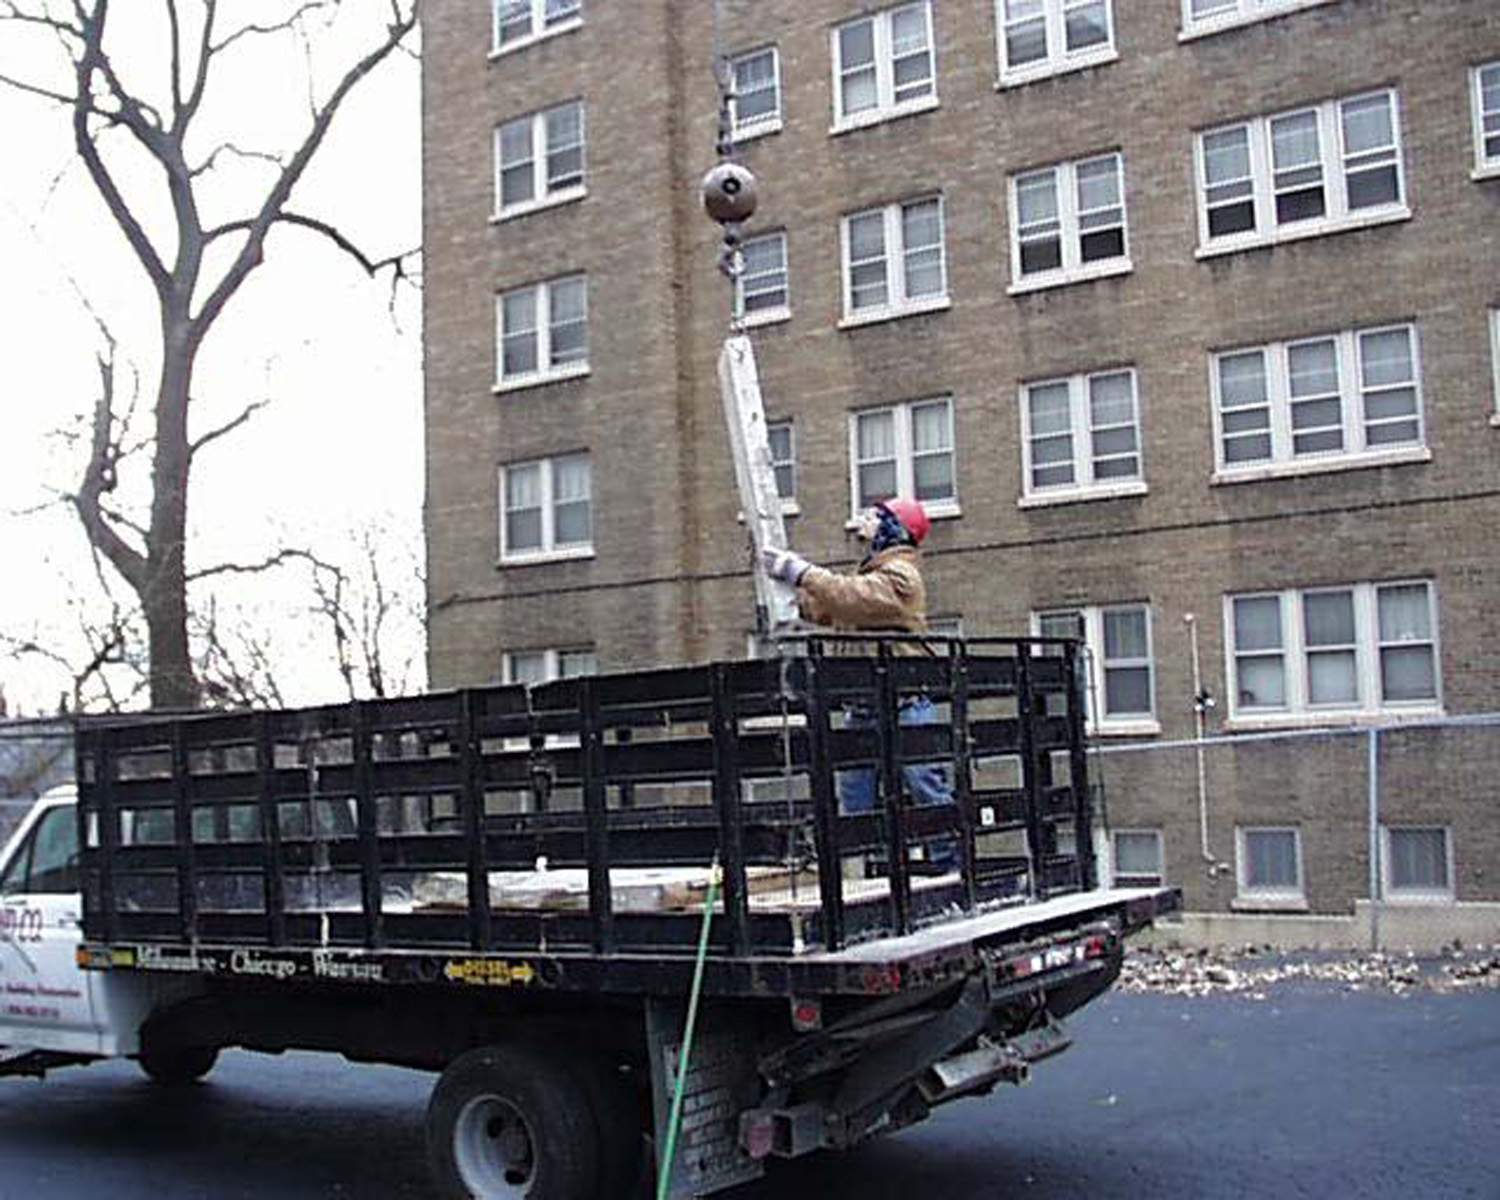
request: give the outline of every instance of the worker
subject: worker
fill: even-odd
[[[761,559],[767,574],[797,588],[800,614],[812,623],[849,631],[926,635],[926,591],[918,551],[932,524],[919,500],[892,497],[862,512],[855,533],[869,548],[854,574],[841,574],[813,564],[792,550],[766,548]],[[952,789],[944,769],[933,765],[915,765],[902,768],[908,792],[915,804],[924,806],[953,803]],[[842,810],[848,814],[868,813],[876,807],[876,778],[871,768],[839,772],[838,793]],[[901,725],[925,725],[939,723],[931,698],[919,694],[900,701]],[[928,866],[940,872],[958,869],[957,848],[950,838],[922,848]],[[877,722],[869,706],[853,705],[845,709],[845,728],[872,728]],[[908,655],[933,654],[931,647],[920,641],[896,641],[893,653]]]

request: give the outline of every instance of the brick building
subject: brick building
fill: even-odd
[[[739,302],[753,328],[795,547],[819,562],[851,562],[848,519],[871,495],[917,493],[936,519],[926,558],[934,613],[968,632],[1081,632],[1095,663],[1093,710],[1120,871],[1183,883],[1189,908],[1347,914],[1370,889],[1367,726],[1408,723],[1376,742],[1385,898],[1456,905],[1500,899],[1499,728],[1418,728],[1417,723],[1500,709],[1500,6],[1455,0],[722,0],[717,37],[735,65],[739,154],[762,184]],[[427,441],[431,680],[445,686],[744,654],[752,596],[713,367],[731,304],[695,184],[713,160],[715,20],[709,0],[436,0],[424,12]],[[1216,744],[1195,769],[1194,638],[1213,734],[1326,729],[1350,735]]]

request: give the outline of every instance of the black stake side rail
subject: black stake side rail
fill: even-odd
[[[459,947],[481,954],[556,946],[593,953],[690,954],[693,914],[616,912],[609,872],[619,868],[722,864],[726,917],[715,925],[715,951],[739,957],[791,955],[811,944],[826,949],[912,930],[982,906],[1090,889],[1095,883],[1077,645],[1062,639],[917,639],[852,635],[807,637],[783,647],[786,658],[636,672],[299,710],[92,722],[77,734],[86,936],[97,941],[389,948]],[[587,872],[587,912],[519,913],[488,904],[490,871],[533,870],[539,861]],[[749,903],[752,867],[785,867],[790,849],[819,872],[812,912],[756,912]],[[431,871],[463,875],[463,910],[408,911],[387,901],[385,889]],[[913,876],[913,848],[952,839],[963,866],[956,885],[938,888]],[[889,893],[858,903],[845,899],[840,879],[851,854],[883,860]],[[940,764],[952,780],[954,804],[918,808],[903,783],[907,767]],[[878,782],[880,803],[872,814],[840,814],[836,777],[843,770],[869,770]],[[800,779],[806,798],[752,800],[747,783]],[[936,725],[902,724],[910,701],[923,695],[947,710]],[[696,803],[642,802],[652,789],[688,789]],[[983,786],[983,767],[1011,763],[1006,786]],[[993,835],[1025,835],[1022,850],[993,848]],[[1059,853],[1059,828],[1072,830],[1074,852]],[[858,709],[858,727],[845,727],[844,714]]]

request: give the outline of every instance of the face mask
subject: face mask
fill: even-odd
[[[879,515],[873,507],[863,511],[859,516],[855,532],[858,539],[864,542],[871,542],[880,526],[880,520]]]

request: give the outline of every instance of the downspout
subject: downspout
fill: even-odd
[[[1208,825],[1208,801],[1205,752],[1206,712],[1214,706],[1214,698],[1203,689],[1200,657],[1195,614],[1187,613],[1183,618],[1189,632],[1192,672],[1193,704],[1195,719],[1195,749],[1200,838],[1200,853],[1210,879],[1215,879],[1228,865],[1220,862],[1210,849]]]

